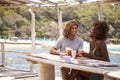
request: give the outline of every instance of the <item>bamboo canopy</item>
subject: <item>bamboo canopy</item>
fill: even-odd
[[[119,5],[120,1],[120,0],[0,0],[0,7],[5,7],[20,6],[24,6],[22,5],[27,6],[32,6],[30,5],[34,6],[32,5],[36,6],[45,7],[49,6],[50,8],[50,6],[53,7],[51,6],[55,7],[70,6],[82,4],[89,3],[97,3],[95,2],[108,3],[109,2],[114,3]]]

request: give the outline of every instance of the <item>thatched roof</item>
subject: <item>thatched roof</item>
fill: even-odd
[[[0,0],[0,6],[18,6],[28,4],[32,3],[31,2],[30,0]]]
[[[4,7],[17,6],[23,6],[24,5],[25,6],[29,4],[43,6],[67,6],[71,5],[75,4],[73,5],[78,4],[90,3],[101,2],[105,2],[103,3],[108,2],[116,2],[114,3],[118,2],[116,3],[120,2],[120,0],[56,0],[58,1],[54,0],[0,0],[0,7]]]

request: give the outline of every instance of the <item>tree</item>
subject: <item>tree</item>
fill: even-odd
[[[10,9],[8,10],[4,13],[3,21],[8,25],[6,26],[8,26],[14,29],[15,29],[16,22],[18,22],[22,20],[22,16],[14,12],[14,11]]]

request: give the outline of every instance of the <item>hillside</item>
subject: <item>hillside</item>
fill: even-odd
[[[29,12],[27,7],[21,7],[19,8],[0,8],[0,32],[1,38],[10,38],[14,36],[24,39],[29,39],[31,35],[31,26],[30,28],[31,20],[31,16]],[[98,11],[97,5],[85,4],[87,5],[83,5],[75,7],[62,7],[61,9],[63,14],[62,17],[63,15],[62,21],[63,19],[63,25],[64,25],[66,21],[73,19],[77,20],[79,24],[79,28],[78,35],[84,39],[88,41],[89,40],[88,36],[88,32],[92,22],[97,21],[98,19],[97,9]],[[57,22],[58,22],[57,12],[57,8],[53,7],[55,8],[45,8],[39,7],[41,8],[34,8],[36,22],[36,38],[45,38],[43,37],[50,38],[57,38],[59,35],[59,31]],[[110,27],[109,38],[120,39],[120,7],[116,7],[111,5],[112,4],[102,4],[102,9],[103,19],[107,21]]]

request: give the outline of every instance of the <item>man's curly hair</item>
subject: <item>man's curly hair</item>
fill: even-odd
[[[107,21],[96,21],[98,22],[94,22],[92,25],[93,28],[94,26],[94,34],[96,39],[99,40],[105,40],[107,38],[109,31],[109,27],[107,23],[105,22]]]
[[[76,25],[78,28],[78,24],[77,21],[73,20],[71,20],[67,22],[64,28],[63,32],[63,36],[67,37],[68,39],[70,35],[70,33],[72,26]]]

